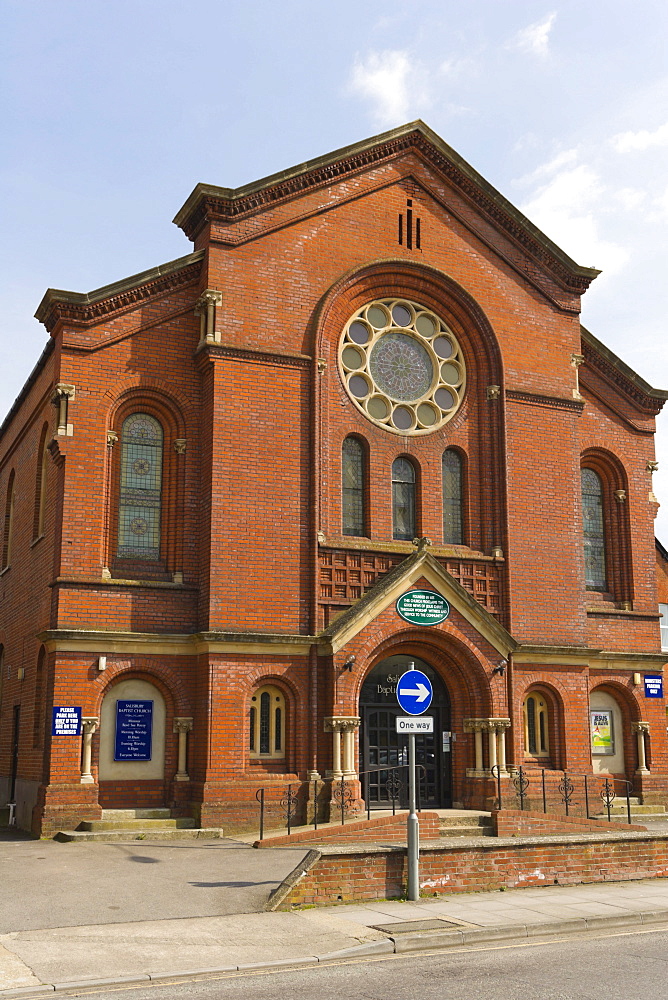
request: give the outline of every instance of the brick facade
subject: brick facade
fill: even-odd
[[[668,750],[663,699],[645,699],[642,675],[661,671],[651,483],[654,419],[668,394],[647,385],[579,324],[580,298],[597,272],[576,265],[420,122],[235,191],[198,185],[175,219],[195,247],[186,257],[88,294],[48,290],[37,312],[50,341],[0,433],[0,498],[5,518],[1,575],[0,801],[14,797],[20,826],[46,835],[112,807],[163,805],[229,831],[255,827],[258,788],[267,789],[276,826],[286,785],[299,789],[300,809],[308,811],[308,779],[343,776],[356,805],[369,791],[357,774],[379,762],[403,763],[401,749],[371,746],[371,723],[394,705],[391,678],[414,657],[431,669],[440,692],[438,739],[428,748],[432,805],[486,806],[493,799],[492,762],[582,773],[607,770],[604,756],[592,761],[589,745],[589,698],[616,718],[612,772],[633,782],[634,793],[652,801],[668,795]],[[347,389],[340,365],[341,335],[355,311],[378,300],[414,303],[442,321],[460,346],[467,383],[453,418],[425,433],[395,433],[363,413]],[[114,761],[114,705],[126,698],[153,702],[161,730],[151,760]],[[594,470],[601,485],[605,586],[586,589],[580,466]],[[342,446],[352,434],[363,449],[364,534],[345,534],[343,524]],[[392,466],[402,456],[415,473],[415,535],[425,540],[417,548],[393,528]],[[161,429],[159,500],[141,492],[148,452],[140,441],[131,472],[129,417],[142,413]],[[450,617],[433,627],[407,623],[396,612],[397,597],[411,588],[437,591],[450,603]],[[442,455],[448,448],[461,457],[461,539],[452,543],[444,534]],[[544,745],[535,753],[526,744],[523,705],[532,691],[545,700]],[[78,706],[88,723],[88,737],[51,736],[52,706]],[[127,555],[152,519],[160,507],[153,554]],[[389,692],[369,701],[369,677]],[[82,741],[91,752],[90,774],[83,771]]]

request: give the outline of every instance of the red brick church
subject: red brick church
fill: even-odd
[[[664,697],[656,685],[668,653],[661,653],[653,526],[657,505],[652,490],[655,418],[668,393],[652,388],[580,324],[580,298],[598,271],[577,265],[423,123],[416,122],[237,189],[198,184],[174,220],[194,246],[184,257],[90,292],[47,291],[36,313],[50,335],[47,346],[0,429],[0,496],[4,519],[0,576],[0,804],[14,802],[17,825],[44,836],[100,816],[103,808],[166,807],[204,827],[252,828],[259,787],[274,796],[320,777],[325,812],[330,779],[344,778],[357,797],[382,807],[389,794],[378,766],[403,763],[402,738],[394,732],[396,681],[411,661],[432,679],[435,734],[420,737],[423,805],[485,808],[494,792],[491,768],[626,776],[642,802],[668,798],[668,747]]]

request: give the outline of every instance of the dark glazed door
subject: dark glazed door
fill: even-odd
[[[13,721],[10,780],[9,797],[9,802],[15,802],[15,792],[18,767],[20,724],[20,705],[15,705],[13,711]]]
[[[371,772],[362,775],[363,795],[369,798],[371,808],[391,808],[393,796],[392,782],[398,782],[394,795],[397,806],[404,808],[407,804],[408,769],[404,765],[408,764],[408,737],[396,733],[395,718],[404,714],[396,702],[396,683],[410,662],[428,675],[434,688],[434,699],[426,715],[434,718],[434,734],[416,737],[416,761],[424,769],[420,773],[420,803],[423,808],[446,808],[451,803],[450,776],[450,754],[443,750],[443,731],[449,731],[449,699],[444,684],[434,670],[421,660],[403,654],[385,659],[371,673],[363,686],[360,699],[362,754],[362,772]]]

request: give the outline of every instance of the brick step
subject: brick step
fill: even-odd
[[[158,819],[142,818],[135,819],[125,818],[124,819],[114,820],[101,819],[101,820],[82,821],[77,828],[78,831],[87,832],[100,832],[116,830],[136,830],[145,831],[183,829],[192,829],[197,827],[197,821],[191,818],[162,818]]]
[[[225,832],[221,829],[210,828],[160,829],[150,828],[148,829],[118,829],[92,832],[83,830],[69,831],[59,831],[53,838],[60,842],[111,842],[140,840],[149,842],[160,841],[206,839],[218,839],[223,837]]]

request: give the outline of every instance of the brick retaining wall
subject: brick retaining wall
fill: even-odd
[[[516,839],[478,840],[465,844],[430,845],[421,850],[420,887],[423,894],[429,895],[546,885],[628,880],[668,876],[668,834],[660,836],[616,832],[605,834]],[[269,909],[286,909],[301,905],[320,905],[401,897],[406,890],[406,851],[402,847],[369,848],[326,848],[312,851],[269,901]]]

